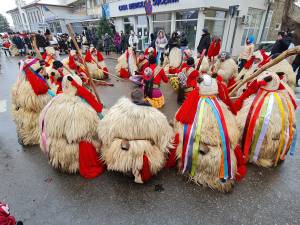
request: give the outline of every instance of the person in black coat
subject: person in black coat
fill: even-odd
[[[183,49],[187,49],[188,47],[188,40],[187,40],[185,32],[182,32],[181,35],[181,48]]]
[[[42,54],[45,50],[45,47],[47,47],[47,43],[46,38],[42,35],[40,30],[39,30],[37,35],[36,36],[36,42],[37,46],[39,49]]]
[[[197,49],[197,50],[200,55],[205,48],[206,50],[205,56],[206,54],[207,56],[209,45],[210,47],[211,40],[210,33],[209,33],[207,28],[204,28],[202,31],[203,33],[198,46]]]
[[[289,39],[287,39],[284,32],[279,32],[278,35],[277,40],[271,49],[271,55],[272,59],[276,58],[277,56],[286,50],[287,50],[291,42]]]
[[[169,51],[170,53],[171,49],[175,47],[180,48],[181,44],[180,36],[179,36],[177,31],[176,31],[172,33],[170,40],[169,40],[167,45],[166,48],[170,50]]]
[[[150,35],[150,42],[149,49],[151,47],[155,49],[156,49],[156,44],[155,43],[156,39],[154,34],[152,32]]]
[[[299,82],[300,76],[300,55],[297,55],[293,63],[292,62],[292,66],[295,73],[297,70],[296,81],[296,86],[299,87],[298,80]]]
[[[12,41],[15,45],[19,51],[19,52],[21,56],[24,55],[25,55],[25,45],[24,40],[19,36],[21,35],[17,34],[13,37]]]

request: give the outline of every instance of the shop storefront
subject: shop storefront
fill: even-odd
[[[254,34],[258,42],[261,33],[266,10],[265,0],[242,1],[236,0],[212,0],[208,1],[204,0],[153,0],[153,14],[147,18],[145,14],[144,1],[134,0],[124,1],[109,2],[110,16],[114,21],[117,31],[122,31],[129,32],[132,30],[136,32],[140,40],[139,49],[144,49],[147,45],[149,33],[156,33],[161,30],[165,31],[167,37],[170,37],[171,33],[175,31],[185,32],[189,44],[189,48],[196,49],[201,37],[203,28],[207,27],[211,35],[221,37],[223,41],[222,46],[222,50],[230,51],[235,54],[240,51],[246,37],[250,34]],[[239,15],[231,18],[228,12],[229,5],[239,5]],[[251,18],[255,16],[255,23],[248,24],[243,18]]]

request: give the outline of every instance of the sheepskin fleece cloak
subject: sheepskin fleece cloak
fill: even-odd
[[[219,173],[221,164],[222,150],[221,138],[219,132],[218,124],[213,112],[209,106],[206,103],[204,107],[204,115],[200,132],[201,133],[200,140],[199,151],[202,151],[201,146],[208,147],[209,151],[205,154],[199,153],[197,169],[194,177],[189,176],[190,180],[191,180],[197,184],[210,187],[211,188],[222,192],[226,192],[230,191],[233,187],[234,183],[234,178],[228,180],[224,183],[220,183]],[[230,143],[231,150],[230,150],[232,173],[234,177],[237,169],[235,154],[234,149],[238,143],[238,141],[240,134],[237,126],[237,122],[234,115],[230,112],[225,103],[218,101],[222,109],[227,127]],[[179,168],[181,168],[181,164],[183,147],[183,124],[175,120],[174,127],[175,132],[179,134],[179,144],[177,148],[177,157],[179,160]]]
[[[173,135],[173,131],[166,118],[161,112],[154,108],[146,106],[140,106],[136,105],[126,98],[121,98],[108,112],[102,121],[98,129],[98,135],[102,142],[102,155],[103,159],[107,165],[107,169],[123,172],[125,173],[130,172],[134,173],[141,170],[143,166],[143,155],[145,153],[149,160],[150,164],[150,169],[152,176],[164,167],[169,149],[172,145],[171,144]],[[130,146],[129,151],[122,150],[121,143],[123,139],[129,140]],[[151,141],[155,143],[152,146]]]
[[[293,89],[295,89],[296,83],[296,74],[293,70],[292,66],[289,64],[287,60],[284,60],[269,68],[268,70],[272,72],[283,72],[285,75],[287,80],[287,84]],[[248,69],[250,70],[243,69],[238,75],[237,80],[241,79],[242,76],[244,76],[244,79],[254,73],[254,69],[252,68]]]
[[[275,100],[266,135],[262,143],[261,149],[256,164],[263,167],[271,167],[275,165],[275,160],[279,146],[280,140],[280,136],[282,129],[281,116],[278,104],[276,100]],[[237,115],[238,128],[241,134],[239,142],[242,143],[242,137],[247,117],[249,111],[255,97],[255,95],[251,96],[245,100],[243,106]],[[289,126],[288,111],[288,107],[286,99],[281,98],[283,105],[285,113],[285,127]],[[296,125],[295,112],[292,106],[292,122],[294,131],[295,131]],[[255,126],[253,137],[254,137],[256,132],[258,132],[258,128],[259,120],[257,120]],[[283,93],[287,95],[286,91],[277,91]],[[249,154],[250,156],[250,149]]]
[[[39,143],[39,117],[40,113],[46,104],[50,101],[51,97],[48,93],[40,95],[36,95],[33,90],[30,83],[26,80],[25,75],[21,75],[16,82],[12,87],[11,95],[12,101],[11,113],[14,121],[15,121],[18,135],[24,145],[34,145]]]
[[[52,100],[44,109],[41,114],[40,122],[44,119],[44,124],[47,142],[46,149],[44,147],[40,139],[40,145],[43,152],[48,152],[48,159],[51,166],[64,172],[71,173],[75,173],[79,171],[79,141],[90,141],[95,147],[98,153],[100,150],[100,144],[97,137],[97,128],[99,123],[99,119],[96,111],[79,97],[65,94],[61,94],[52,99]],[[43,132],[40,129],[40,134]],[[43,114],[45,118],[42,118]]]
[[[222,62],[219,58],[217,61],[215,65],[215,70],[218,74],[218,75],[222,76],[223,80],[227,85],[228,83],[228,81],[232,78],[236,78],[238,75],[238,66],[235,61],[231,58],[230,58]]]
[[[103,71],[99,69],[96,63],[86,63],[90,73],[92,77],[92,78],[97,79],[103,79],[104,77],[104,75]]]

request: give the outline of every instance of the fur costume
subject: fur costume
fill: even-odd
[[[70,50],[69,56],[62,61],[62,62],[66,68],[74,74],[78,75],[84,83],[86,83],[88,82],[88,78],[85,67],[84,66],[82,61],[79,57],[79,55],[75,52],[77,51],[72,50],[71,52]]]
[[[107,169],[110,170],[133,174],[136,183],[143,183],[148,180],[165,166],[167,155],[170,147],[172,147],[171,143],[173,134],[172,130],[165,116],[153,107],[136,105],[126,98],[121,98],[108,112],[102,121],[98,129],[98,134],[103,143],[102,154],[103,159],[107,165]]]
[[[104,79],[108,78],[108,70],[106,64],[105,64],[103,55],[99,51],[94,48],[90,48],[90,49],[86,51],[85,61],[91,75],[94,79]]]
[[[135,74],[138,70],[137,66],[137,62],[136,55],[132,47],[129,47],[124,54],[123,54],[118,58],[118,62],[116,66],[116,70],[120,77],[123,78],[128,79],[130,76],[135,75]]]
[[[38,121],[39,115],[42,110],[46,104],[50,101],[52,93],[48,89],[47,83],[43,76],[43,70],[40,63],[37,59],[29,59],[24,62],[21,62],[20,69],[20,75],[19,73],[16,83],[12,87],[12,105],[11,109],[12,117],[16,124],[17,132],[20,144],[27,145],[34,145],[39,143]]]
[[[51,166],[64,172],[71,173],[75,173],[79,171],[81,176],[88,178],[93,178],[104,172],[104,168],[99,155],[101,145],[97,137],[97,128],[100,122],[98,115],[102,110],[102,106],[88,90],[81,86],[83,81],[76,75],[72,76],[68,75],[63,78],[63,93],[58,95],[50,101],[43,110],[40,116],[40,146],[42,150],[48,157],[49,162]]]
[[[234,60],[234,59],[230,57],[230,55],[225,52],[222,52],[219,56],[214,66],[214,71],[223,78],[223,80],[227,85],[229,87],[235,84],[235,79],[238,75],[238,66]]]
[[[261,51],[258,51],[254,52],[254,57],[253,62],[249,62],[249,68],[248,66],[244,67],[238,75],[237,80],[244,79],[251,75],[255,70],[259,68],[265,64],[270,60],[268,56],[265,52],[260,50]],[[294,72],[292,67],[286,59],[285,59],[268,69],[269,71],[277,73],[277,72],[281,72],[285,74],[285,79],[288,85],[293,89],[295,88],[296,84],[296,73]]]
[[[51,67],[53,63],[56,59],[56,52],[54,48],[52,47],[46,47],[45,50],[44,55],[43,53],[42,57],[46,64],[46,67]]]
[[[277,166],[279,162],[284,160],[286,155],[290,150],[293,155],[296,138],[296,128],[295,107],[293,103],[291,95],[284,89],[280,90],[280,80],[277,74],[269,71],[266,71],[258,77],[257,82],[258,84],[266,80],[269,82],[258,86],[257,94],[250,95],[250,97],[245,99],[241,109],[237,115],[238,127],[242,135],[240,141],[242,145],[246,159],[251,162],[263,167],[270,167]],[[245,93],[249,92],[247,89]]]
[[[188,173],[190,179],[196,183],[224,192],[230,191],[233,187],[235,179],[239,180],[246,175],[246,167],[242,155],[241,150],[238,145],[239,131],[237,126],[237,122],[234,115],[229,111],[226,104],[217,97],[219,91],[217,80],[207,75],[203,75],[203,80],[197,89],[191,93],[178,111],[175,118],[175,131],[179,136],[179,144],[177,150],[177,157],[179,160],[179,168],[184,173]]]

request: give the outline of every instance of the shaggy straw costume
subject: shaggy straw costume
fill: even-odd
[[[264,50],[261,50],[254,52],[254,56],[248,61],[247,62],[243,69],[238,75],[237,81],[238,80],[243,78],[244,79],[253,74],[254,70],[255,70],[261,67],[265,64],[270,61],[269,57],[265,52]],[[295,88],[296,82],[296,74],[293,70],[293,69],[291,65],[286,59],[267,69],[270,71],[275,73],[280,72],[284,74],[284,78],[283,80],[293,89]]]
[[[221,76],[223,80],[227,85],[229,87],[235,84],[235,80],[238,75],[238,66],[235,61],[231,58],[229,54],[225,52],[222,52],[219,57],[214,66],[214,70],[217,74]]]
[[[284,160],[289,150],[292,156],[295,150],[296,134],[295,107],[290,95],[288,94],[286,90],[278,90],[280,86],[280,81],[278,75],[271,72],[266,71],[257,78],[257,84],[267,78],[269,83],[261,85],[256,95],[252,95],[247,99],[245,101],[242,108],[237,116],[239,130],[242,134],[240,141],[243,147],[244,153],[247,160],[260,166],[267,167],[277,166],[279,162]]]
[[[50,101],[51,97],[48,93],[48,87],[46,82],[40,73],[36,71],[41,68],[39,61],[36,59],[25,60],[24,65],[21,61],[20,70],[20,75],[19,73],[16,83],[12,87],[12,105],[11,109],[12,117],[16,124],[17,132],[20,144],[27,145],[34,145],[39,143],[39,131],[38,125],[39,115],[42,110],[46,104]]]
[[[49,163],[55,168],[68,173],[75,173],[79,171],[82,176],[86,178],[93,178],[101,174],[104,170],[102,163],[99,159],[100,145],[96,131],[100,121],[97,113],[101,113],[102,109],[102,105],[98,103],[95,97],[86,89],[81,86],[82,82],[78,76],[70,76],[70,75],[63,78],[63,93],[55,97],[43,110],[40,117],[40,145],[42,150],[48,157]]]
[[[123,54],[118,58],[118,62],[116,66],[116,70],[120,77],[126,79],[133,75],[138,71],[136,55],[133,49],[134,48],[129,47],[124,54]]]
[[[108,73],[107,75],[108,70],[106,64],[105,64],[103,55],[98,51],[94,48],[89,49],[91,50],[87,50],[85,58],[85,61],[92,77],[95,79],[100,79],[100,80],[108,78]]]
[[[218,93],[218,85],[216,80],[208,75],[203,75],[203,81],[200,80],[199,88],[192,92],[176,114],[175,129],[179,136],[179,146],[177,149],[177,156],[179,160],[179,167],[182,172],[188,174],[191,180],[198,184],[204,185],[222,192],[227,192],[232,189],[235,179],[240,180],[246,173],[246,169],[241,150],[238,145],[239,132],[236,120],[233,114],[228,110],[227,105],[217,97]]]
[[[165,116],[153,107],[136,105],[126,98],[122,98],[112,107],[102,121],[98,129],[99,138],[101,139],[103,144],[102,153],[103,160],[105,161],[108,170],[119,171],[125,173],[132,173],[135,178],[135,182],[140,183],[144,183],[164,167],[169,147],[172,147],[171,144],[173,133],[171,128]]]

